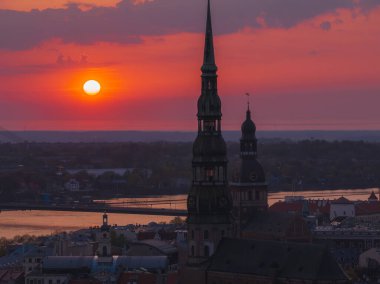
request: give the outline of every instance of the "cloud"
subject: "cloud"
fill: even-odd
[[[114,7],[102,7],[90,6],[82,10],[80,4],[71,3],[64,8],[26,11],[0,10],[0,49],[20,50],[32,48],[45,41],[58,38],[66,43],[87,44],[92,44],[96,42],[107,42],[125,44],[136,44],[142,41],[141,36],[157,36],[183,32],[196,33],[204,31],[205,0],[167,0],[141,1],[136,4],[136,0],[123,0]],[[380,0],[331,0],[327,1],[311,0],[220,0],[213,2],[214,25],[216,34],[224,34],[233,33],[246,27],[257,28],[290,28],[304,21],[325,13],[333,12],[339,9],[349,9],[365,13],[380,5]]]
[[[329,21],[325,21],[320,24],[320,28],[325,31],[329,31],[331,29],[332,25]]]

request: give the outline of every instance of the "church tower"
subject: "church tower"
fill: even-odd
[[[103,219],[103,223],[97,235],[98,247],[97,251],[97,255],[100,257],[106,258],[111,256],[111,242],[110,231],[111,227],[108,223],[108,215],[104,212],[102,219]]]
[[[232,199],[229,191],[227,177],[227,168],[226,145],[221,132],[221,101],[218,95],[217,76],[217,67],[215,62],[211,16],[210,1],[208,0],[204,56],[203,64],[201,68],[202,73],[201,78],[202,83],[200,96],[197,103],[198,111],[198,134],[193,146],[193,158],[192,162],[193,176],[193,180],[192,187],[189,193],[187,202],[188,214],[187,222],[188,226],[188,266],[195,266],[200,265],[209,259],[214,252],[219,242],[224,236],[228,237],[232,237],[232,221],[231,217],[232,203]]]
[[[233,214],[236,220],[238,234],[240,234],[241,229],[248,223],[257,211],[264,211],[268,209],[267,192],[267,187],[264,170],[257,158],[257,150],[256,127],[255,123],[252,120],[250,107],[248,102],[248,107],[246,113],[246,118],[241,127],[242,135],[240,141],[240,157],[241,161],[239,174],[236,176],[231,184],[231,190],[233,198]]]

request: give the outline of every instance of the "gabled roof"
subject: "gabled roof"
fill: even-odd
[[[362,202],[355,205],[356,216],[357,215],[365,215],[380,214],[380,202]]]
[[[220,243],[215,253],[211,259],[208,271],[243,274],[280,278],[307,280],[330,280],[337,281],[342,280],[344,281],[348,279],[325,246],[305,243],[289,243],[269,241],[234,239],[225,238]]]
[[[133,243],[139,245],[147,245],[151,247],[153,247],[165,254],[170,254],[175,253],[178,251],[176,247],[163,241],[157,240],[153,240],[144,240],[139,242]]]
[[[353,204],[353,202],[352,202],[346,198],[342,196],[342,197],[339,198],[333,201],[332,200],[332,204]]]

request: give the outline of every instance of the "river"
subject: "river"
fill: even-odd
[[[71,231],[92,226],[97,226],[101,224],[103,214],[99,213],[57,212],[59,211],[4,211],[0,213],[0,237],[12,238],[17,235],[27,234],[34,235],[45,235],[60,231]],[[117,206],[146,206],[156,208],[186,209],[186,195],[177,195],[175,196],[163,196],[139,198],[125,198],[108,200],[107,203],[113,203]],[[302,196],[308,199],[335,199],[344,196],[352,201],[361,200],[366,200],[373,190],[378,194],[378,188],[374,189],[336,190],[314,191],[298,191],[293,195]],[[111,224],[125,225],[128,224],[146,224],[150,222],[169,222],[173,217],[161,216],[138,215],[122,214],[109,214],[109,220]],[[293,192],[277,192],[269,194],[268,200],[269,206],[278,201],[283,200],[285,196],[292,196]]]

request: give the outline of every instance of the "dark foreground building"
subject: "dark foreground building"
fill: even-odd
[[[303,243],[294,243],[290,242],[286,243],[270,241],[229,239],[225,238],[221,242],[216,252],[211,259],[206,274],[207,283],[224,283],[228,284],[249,283],[347,283],[347,278],[326,247],[319,245],[314,245]]]
[[[218,95],[216,67],[214,53],[210,1],[208,1],[204,59],[202,69],[202,86],[201,95],[198,100],[198,135],[193,145],[193,183],[187,199],[188,215],[187,221],[188,233],[187,263],[181,270],[180,283],[208,283],[212,284],[223,283],[229,284],[238,283],[348,283],[348,279],[325,246],[306,243],[291,243],[286,241],[296,238],[292,232],[303,231],[303,225],[299,223],[296,231],[292,229],[297,220],[291,218],[285,222],[272,214],[267,214],[267,190],[264,171],[257,159],[256,127],[251,118],[251,113],[248,108],[245,121],[242,126],[241,153],[242,164],[239,176],[230,188],[227,179],[226,145],[222,136],[221,125],[221,101]],[[262,239],[268,238],[265,233],[255,232],[265,225],[270,232],[272,227],[276,232],[270,234],[269,240],[254,240],[249,238],[258,236]],[[307,241],[310,235],[306,232],[300,237]]]

